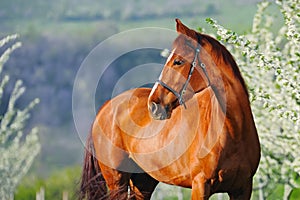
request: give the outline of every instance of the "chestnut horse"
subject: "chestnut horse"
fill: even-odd
[[[213,38],[190,29],[176,19],[178,36],[173,43],[173,49],[167,60],[159,78],[152,89],[142,88],[127,91],[107,102],[99,111],[93,124],[91,133],[87,140],[81,186],[80,199],[150,199],[152,193],[159,182],[191,188],[193,200],[209,199],[212,194],[225,191],[232,199],[250,199],[252,188],[253,177],[257,169],[260,158],[260,145],[250,106],[247,88],[236,63],[226,48]]]

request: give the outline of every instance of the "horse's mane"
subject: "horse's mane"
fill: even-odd
[[[234,59],[230,52],[223,46],[220,42],[208,35],[197,33],[201,39],[202,38],[203,38],[207,40],[211,45],[213,49],[213,50],[216,54],[216,56],[223,60],[225,63],[230,65],[234,73],[235,77],[239,80],[243,87],[247,96],[249,96],[249,95],[246,84],[242,76],[237,64]]]

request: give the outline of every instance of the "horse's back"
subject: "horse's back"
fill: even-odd
[[[108,101],[100,108],[94,121],[92,127],[92,135],[93,141],[95,148],[96,157],[100,165],[102,164],[107,166],[113,169],[117,169],[121,165],[124,160],[128,159],[128,153],[124,145],[124,141],[123,134],[126,127],[121,125],[120,123],[127,124],[127,128],[129,125],[130,127],[129,120],[121,122],[120,119],[129,119],[130,113],[135,113],[135,110],[140,110],[139,107],[141,107],[141,102],[147,102],[147,98],[149,94],[150,90],[146,88],[139,88],[124,92]],[[136,117],[137,123],[144,123]],[[146,113],[142,113],[143,115]]]

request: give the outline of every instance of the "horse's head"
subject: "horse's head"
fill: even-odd
[[[159,78],[153,87],[148,100],[149,111],[154,119],[164,120],[170,117],[173,109],[179,105],[186,107],[185,102],[189,100],[195,93],[201,91],[210,85],[210,80],[209,73],[207,69],[212,61],[206,57],[210,57],[206,50],[202,48],[205,44],[202,38],[202,35],[190,29],[183,24],[182,24],[180,20],[176,19],[178,36],[173,43],[172,51],[167,60]]]

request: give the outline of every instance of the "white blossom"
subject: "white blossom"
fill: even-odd
[[[24,133],[24,129],[30,116],[29,111],[40,101],[37,99],[33,100],[30,104],[23,109],[19,109],[14,106],[19,97],[24,94],[25,88],[21,80],[17,80],[10,95],[5,113],[0,116],[0,157],[1,155],[0,164],[0,199],[11,200],[13,199],[14,190],[22,177],[27,173],[34,159],[40,150],[40,146],[37,133],[37,128],[33,128],[29,133]],[[6,49],[0,57],[0,74],[2,73],[3,65],[8,59],[10,54],[17,48],[21,46],[21,42],[16,42],[10,47]],[[2,80],[0,80],[0,106],[4,107],[2,100],[3,98],[5,87],[9,80],[9,75],[4,75]],[[14,40],[19,36],[13,35],[0,40],[0,48],[9,42]]]
[[[270,15],[265,12],[272,3],[264,1],[259,4],[257,12],[254,16],[252,30],[249,34],[240,35],[219,25],[215,20],[210,19],[206,20],[217,30],[218,38],[227,45],[229,45],[236,59],[250,91],[250,100],[261,143],[262,152],[262,156],[258,172],[256,176],[256,182],[261,186],[255,186],[260,188],[263,195],[260,199],[266,198],[271,194],[278,183],[285,185],[285,195],[289,196],[293,188],[300,187],[293,178],[296,174],[300,175],[300,153],[299,149],[300,139],[300,53],[300,33],[299,29],[300,21],[300,5],[299,0],[289,0],[281,1],[277,0],[276,3],[283,15],[285,23],[283,27],[275,34],[271,31],[272,25],[276,18]]]

